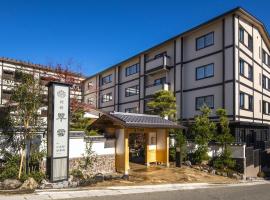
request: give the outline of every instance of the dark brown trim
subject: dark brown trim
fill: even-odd
[[[2,60],[2,64],[1,68],[2,66],[1,80],[1,106],[3,103],[3,62]]]
[[[252,59],[253,57],[252,62],[252,87],[254,88],[254,60],[253,62],[254,58],[254,44],[252,44],[252,50],[253,48],[252,53]],[[255,116],[254,111],[255,101],[254,94],[254,90],[253,91],[253,123],[254,121]],[[252,36],[252,43],[254,40],[253,36],[254,36],[253,30],[254,28],[252,24],[252,33],[251,38]]]
[[[176,64],[176,65],[183,64],[188,64],[188,63],[196,61],[204,58],[207,57],[220,53],[222,53],[223,49],[222,49],[215,51],[201,56],[185,61],[181,61],[177,63]],[[234,47],[233,46],[233,44],[223,47],[226,49]]]
[[[173,78],[174,84],[173,82],[174,86],[174,90],[173,93],[174,91],[174,96],[176,96],[176,40],[174,40],[174,69],[173,67],[174,71],[174,80]]]
[[[180,74],[181,72],[180,77],[181,77],[180,84],[180,105],[181,103],[180,108],[180,119],[182,122],[183,116],[183,58],[184,54],[183,56],[184,45],[183,47],[184,43],[183,45],[184,39],[182,35],[181,40],[181,56],[180,60],[181,58],[180,63]],[[177,91],[174,92],[177,93]]]
[[[237,79],[238,85],[238,92],[240,95],[240,83],[239,85],[240,79],[240,73],[238,72],[238,81]],[[239,59],[240,61],[239,48],[238,50],[238,55],[237,62],[238,70],[239,72]],[[239,98],[237,99],[238,103],[238,115],[240,115],[240,107],[239,103],[240,99]],[[238,14],[237,18],[238,30],[239,28],[239,16]],[[238,33],[238,39],[237,44],[239,47],[239,35]]]
[[[236,46],[235,37],[235,14],[233,14],[232,17],[232,24],[233,28],[232,26],[233,34],[232,36],[233,40],[233,119],[235,122],[236,118],[236,92],[235,88],[236,86],[235,69],[236,71],[235,66],[235,56],[236,50],[235,52],[236,47],[234,46]]]
[[[118,65],[120,65],[128,61],[129,60],[134,59],[142,54],[144,54],[152,50],[157,47],[161,46],[172,41],[173,40],[183,36],[204,26],[215,21],[225,17],[226,16],[235,12],[238,11],[248,16],[253,18],[261,24],[266,32],[267,34],[267,32],[262,23],[255,17],[240,7],[236,7],[236,8],[230,10],[224,13],[209,20],[190,29],[175,36],[156,45],[155,45],[148,49],[140,52],[139,53],[124,60],[110,67],[109,67],[102,71],[91,76],[86,79],[87,80],[97,75],[105,72],[112,69],[114,67]]]
[[[222,83],[223,81],[222,88],[222,108],[225,109],[225,63],[226,65],[225,60],[226,62],[225,57],[225,17],[222,21],[222,73],[223,71],[222,78]]]
[[[220,86],[224,83],[223,82],[219,82],[219,83],[208,85],[194,88],[183,90],[183,92],[188,92],[198,90],[209,88],[213,87]],[[234,81],[232,80],[228,80],[224,82],[226,84]],[[176,93],[180,93],[181,91],[182,90],[178,90],[177,92],[176,90]]]
[[[120,95],[120,91],[119,93],[120,89],[120,85],[119,85],[121,73],[121,66],[118,66],[118,70],[117,73],[118,71],[117,75],[118,74],[117,89],[117,111],[119,111],[119,107]]]

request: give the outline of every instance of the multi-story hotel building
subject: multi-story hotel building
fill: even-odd
[[[243,9],[238,7],[174,37],[108,68],[86,79],[83,88],[83,98],[85,103],[91,104],[104,111],[136,112],[143,113],[147,110],[147,103],[154,93],[159,90],[170,90],[175,94],[177,102],[177,118],[185,122],[192,121],[199,112],[199,108],[205,103],[213,110],[211,118],[216,119],[215,110],[219,108],[225,108],[232,125],[232,131],[235,135],[238,142],[244,141],[251,144],[255,141],[264,141],[269,140],[270,108],[270,42],[268,32],[261,21]]]
[[[75,98],[79,101],[82,101],[81,83],[84,79],[84,77],[78,74],[70,72],[63,70],[63,74],[59,73],[60,71],[47,66],[44,66],[27,62],[14,60],[15,59],[0,58],[0,105],[3,105],[8,102],[12,94],[12,90],[16,84],[15,83],[20,81],[16,77],[17,72],[29,74],[33,75],[39,81],[42,86],[42,91],[44,106],[40,108],[40,114],[45,120],[47,116],[47,108],[46,103],[47,101],[48,89],[46,86],[49,80],[55,80],[62,81],[59,79],[64,79],[67,77],[73,84],[70,91],[70,99]]]

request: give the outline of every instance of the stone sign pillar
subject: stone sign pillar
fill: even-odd
[[[47,174],[51,182],[56,182],[61,181],[68,180],[69,162],[69,130],[70,94],[70,85],[68,84],[56,82],[50,82],[48,85],[48,113],[47,124],[48,128],[47,135],[47,164],[46,171],[47,169]]]

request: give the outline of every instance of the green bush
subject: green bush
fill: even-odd
[[[206,146],[199,146],[197,150],[194,152],[192,156],[193,156],[192,160],[194,164],[200,164],[203,162],[201,161],[209,160],[209,157],[207,153],[208,151],[208,147]]]
[[[215,168],[224,170],[229,169],[234,169],[236,165],[235,159],[234,161],[231,157],[231,151],[228,149],[226,149],[220,154],[221,155],[213,160],[213,165]]]
[[[258,172],[257,176],[261,178],[265,178],[266,176],[267,175],[263,172]]]
[[[98,130],[92,129],[88,130],[86,132],[87,137],[88,136],[96,136],[100,135]]]
[[[24,171],[21,176],[20,181],[24,182],[26,180],[31,177],[32,178],[38,183],[42,183],[40,182],[47,177],[46,176],[43,172],[36,171],[36,172],[34,171],[32,172],[28,174],[27,175]]]
[[[13,156],[9,156],[6,161],[6,162],[1,170],[0,176],[0,180],[2,181],[6,179],[16,179],[18,176],[19,169],[20,157],[17,155]]]
[[[84,177],[82,171],[78,169],[73,169],[75,170],[72,170],[70,174],[74,176],[74,178],[83,179]]]
[[[175,160],[176,155],[176,151],[175,148],[170,148],[169,151],[169,160],[170,162],[174,162]]]

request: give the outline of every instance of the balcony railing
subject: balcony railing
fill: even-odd
[[[165,55],[164,56],[153,59],[150,60],[146,62],[146,73],[150,73],[155,71],[157,70],[168,69],[166,68],[170,66],[170,57]]]
[[[14,74],[9,74],[3,73],[3,79],[10,80],[14,80]]]
[[[152,95],[156,92],[160,90],[164,90],[168,91],[169,89],[170,84],[168,83],[164,83],[162,84],[154,85],[150,85],[146,87],[146,90],[145,95],[148,96]]]

